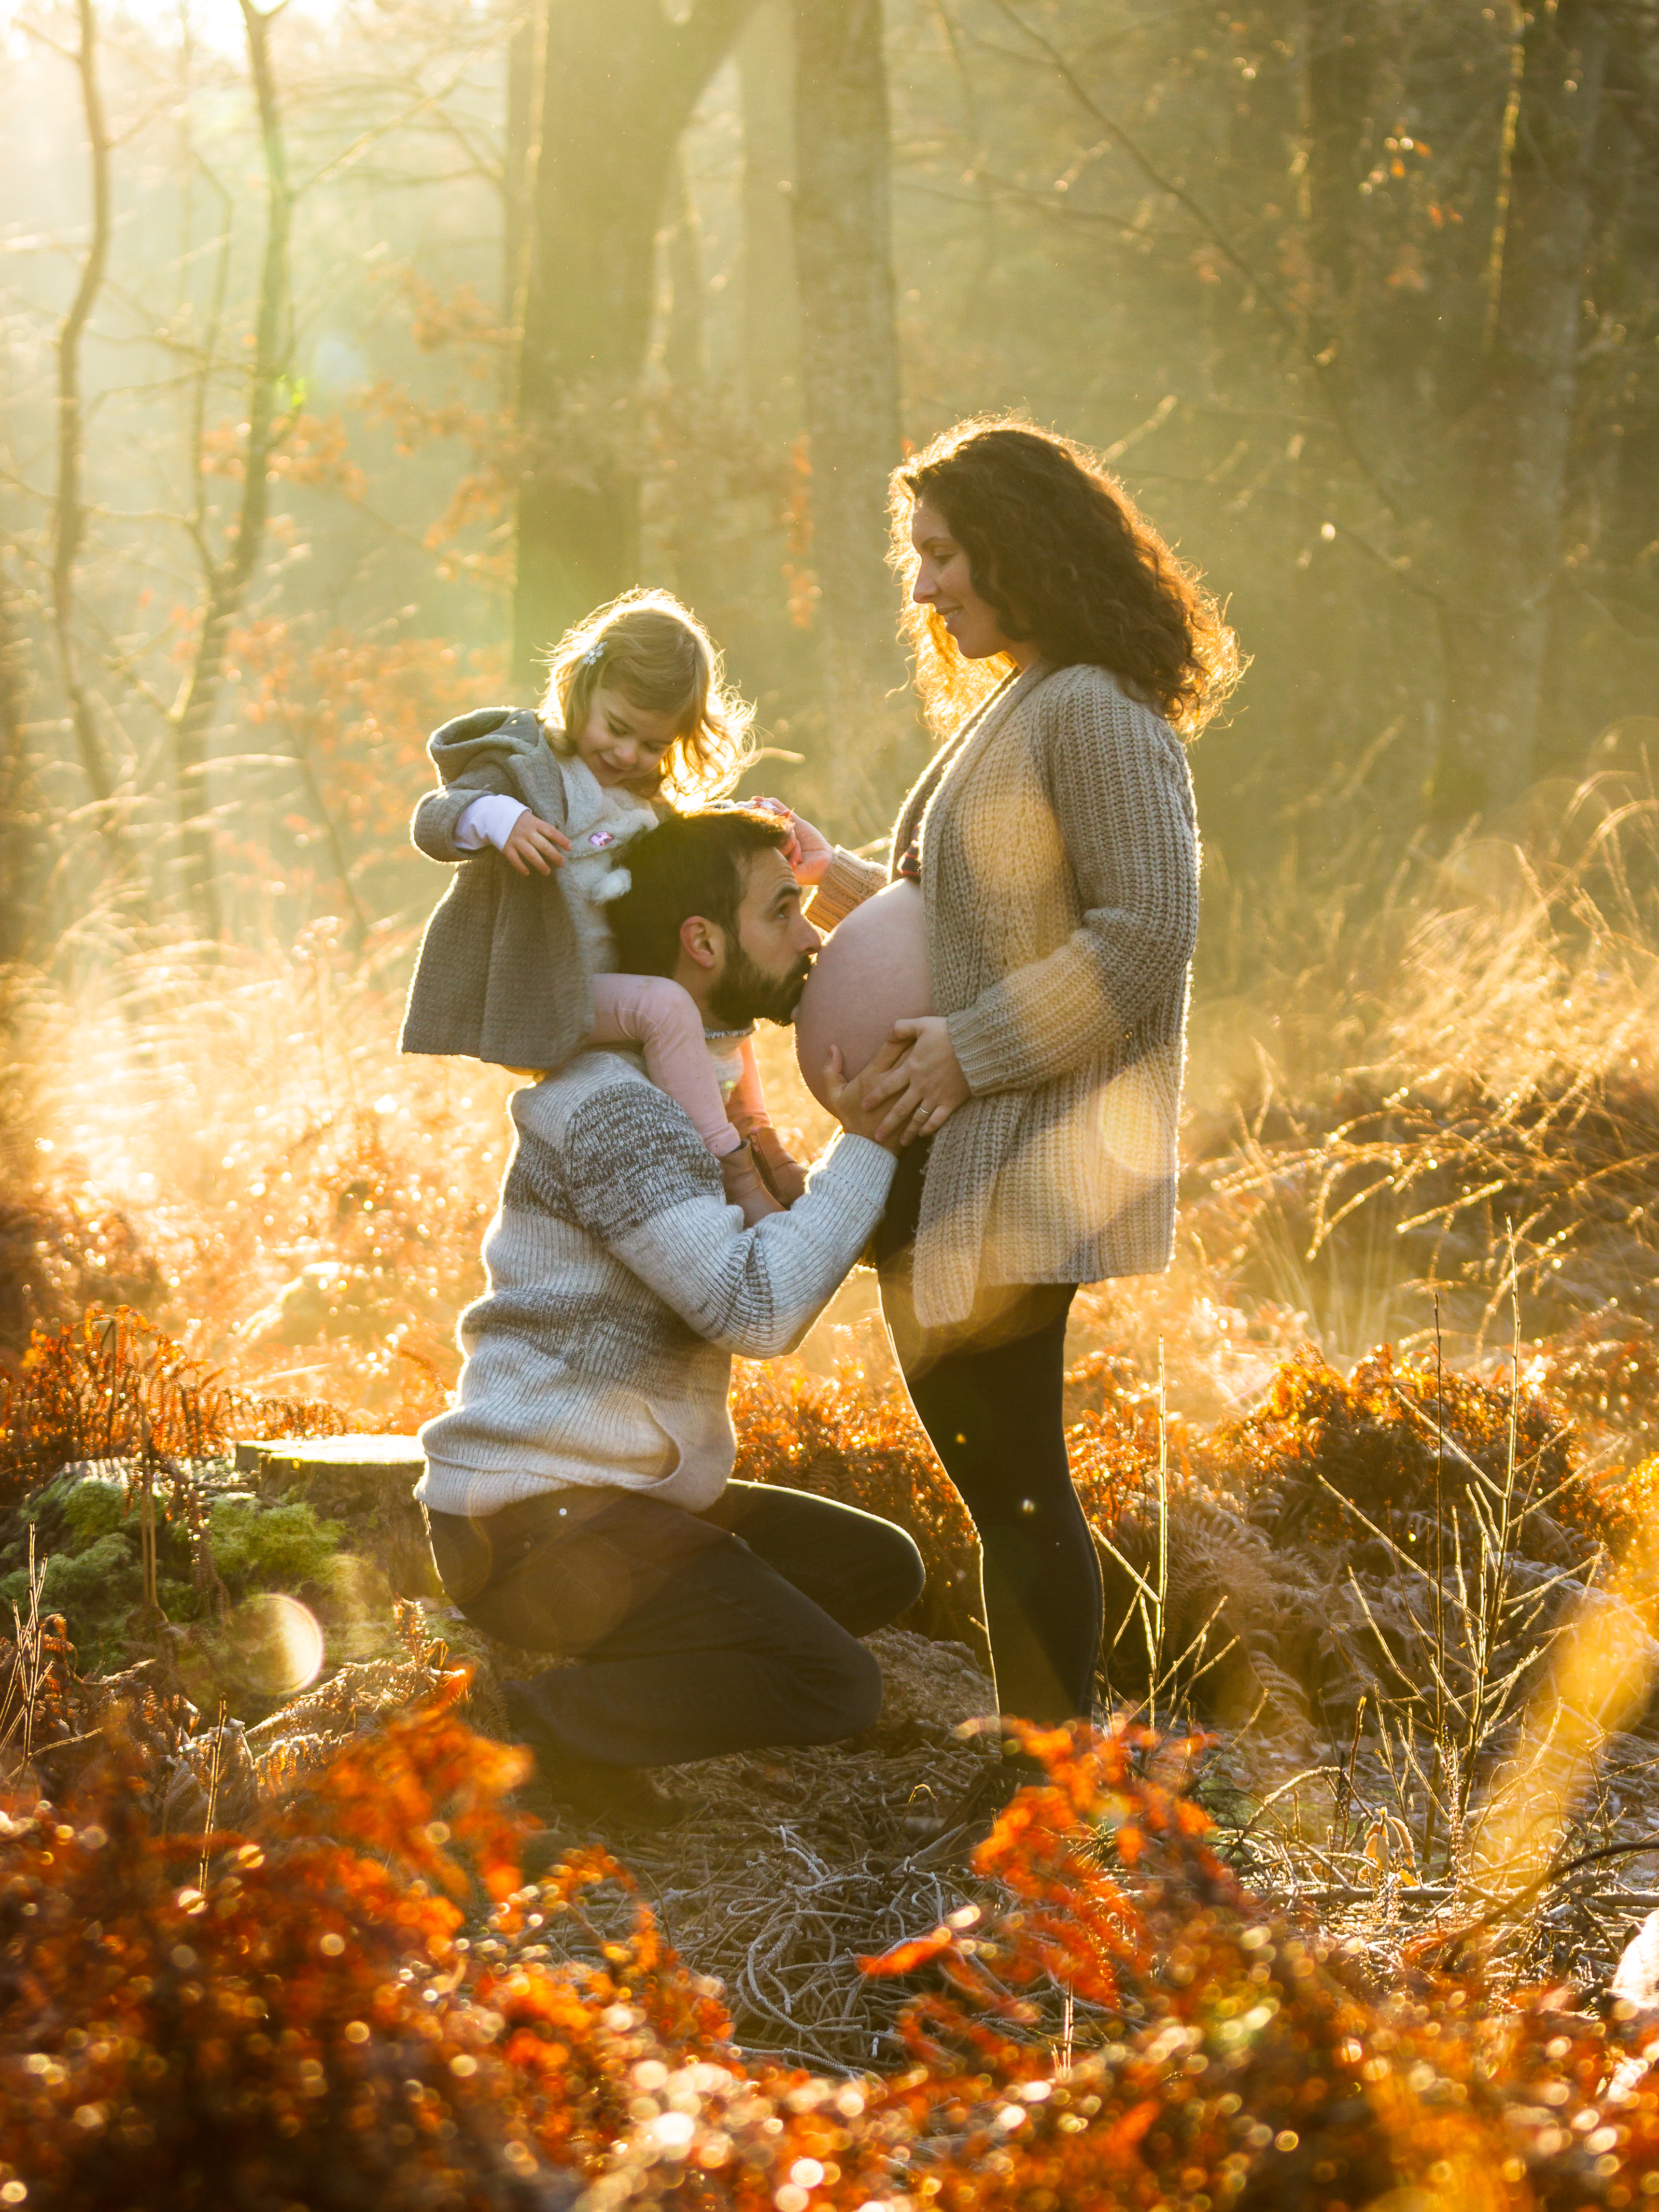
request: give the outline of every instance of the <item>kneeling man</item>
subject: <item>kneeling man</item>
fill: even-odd
[[[766,1745],[833,1741],[867,1728],[880,1708],[881,1671],[860,1638],[892,1620],[921,1595],[924,1568],[907,1534],[858,1510],[785,1488],[730,1481],[736,1445],[727,1406],[732,1355],[768,1358],[793,1348],[857,1259],[883,1211],[895,1157],[872,1138],[883,1109],[864,1107],[862,1080],[844,1086],[830,1107],[843,1126],[793,1206],[746,1231],[690,1121],[627,1051],[594,1048],[511,1099],[517,1141],[483,1249],[489,1288],[459,1322],[465,1360],[454,1407],[422,1431],[428,1468],[420,1486],[438,1571],[453,1602],[490,1636],[572,1661],[508,1687],[509,1717],[555,1799],[613,1825],[659,1823],[679,1809],[643,1770]],[[818,944],[783,852],[788,830],[768,816],[736,810],[672,817],[629,848],[632,887],[612,908],[619,971],[670,975],[691,994],[715,1042],[762,1018],[789,1022]]]

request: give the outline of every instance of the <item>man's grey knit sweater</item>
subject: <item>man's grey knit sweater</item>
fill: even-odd
[[[460,1319],[464,1360],[455,1406],[421,1431],[428,1468],[416,1493],[434,1510],[478,1516],[564,1485],[611,1486],[641,1491],[694,1512],[713,1504],[729,1479],[736,1445],[726,1404],[732,1354],[766,1358],[793,1348],[856,1260],[883,1211],[894,1158],[869,1139],[842,1134],[811,1172],[805,1197],[749,1231],[723,1199],[721,1175],[685,1115],[624,1053],[592,1050],[510,1100],[518,1139],[483,1249],[489,1290]]]

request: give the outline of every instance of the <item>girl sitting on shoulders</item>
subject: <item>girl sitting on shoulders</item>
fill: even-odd
[[[750,759],[750,709],[725,685],[720,659],[702,625],[668,592],[635,590],[594,613],[565,635],[552,657],[548,690],[539,709],[486,708],[446,723],[428,742],[442,786],[421,799],[411,825],[415,843],[434,860],[464,863],[426,928],[409,994],[400,1045],[404,1052],[465,1055],[541,1074],[558,1068],[586,1045],[629,1042],[642,1046],[647,1075],[684,1108],[722,1169],[727,1196],[750,1224],[793,1202],[805,1176],[778,1140],[767,1112],[748,1032],[710,1038],[691,998],[671,979],[614,974],[605,904],[628,887],[627,843],[672,810],[690,811],[728,792]],[[788,856],[801,882],[817,882],[831,858],[827,841],[778,801],[748,802],[788,817],[795,836]]]

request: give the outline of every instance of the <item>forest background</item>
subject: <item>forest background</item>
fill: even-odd
[[[1157,0],[552,0],[25,2],[0,13],[0,1596],[20,1613],[0,1662],[0,1746],[70,1790],[113,1698],[143,1706],[151,1820],[211,1829],[220,1782],[257,1840],[319,1762],[380,1714],[369,1759],[451,1761],[421,1802],[480,1771],[478,1741],[391,1723],[443,1664],[364,1565],[383,1534],[243,1489],[228,1444],[307,1430],[408,1431],[444,1401],[503,1164],[505,1072],[396,1054],[411,951],[444,879],[407,842],[430,728],[466,707],[528,698],[562,625],[635,581],[677,588],[720,638],[767,747],[744,788],[781,792],[846,843],[877,842],[930,743],[907,693],[884,534],[890,468],[959,416],[1015,406],[1091,444],[1226,604],[1250,663],[1235,701],[1191,750],[1206,849],[1177,1253],[1168,1276],[1085,1291],[1070,1346],[1070,1449],[1112,1596],[1105,1699],[1220,1725],[1203,1802],[1258,1896],[1312,1902],[1407,2010],[1263,2011],[1258,1925],[1229,1957],[1180,1949],[1221,1893],[1146,1745],[1106,1754],[1125,1847],[1175,1868],[1130,2067],[1044,2138],[1036,2179],[965,2116],[962,2204],[1111,2202],[1100,2175],[1145,2157],[1169,2203],[1320,2203],[1346,2160],[1356,2204],[1423,2176],[1434,2205],[1624,2203],[1659,2188],[1659,2094],[1597,2090],[1614,2053],[1589,2010],[1510,2004],[1516,1976],[1571,1977],[1586,2008],[1659,1888],[1652,1686],[1659,1679],[1658,842],[1651,761],[1659,639],[1659,13],[1648,0],[1302,0],[1231,9]],[[930,1595],[883,1658],[904,1698],[890,1741],[728,1772],[712,1849],[744,1874],[743,1904],[677,1861],[657,1886],[670,1937],[732,1991],[742,2038],[831,2068],[896,2060],[899,1996],[871,1997],[856,1957],[943,1920],[953,1899],[909,1867],[912,1792],[978,1759],[948,1723],[983,1705],[969,1528],[909,1416],[858,1275],[793,1364],[739,1373],[741,1471],[817,1486],[907,1521],[928,1553]],[[67,2203],[106,2091],[66,2066],[3,2104],[31,2140],[0,2160],[63,2157]],[[274,1711],[236,1638],[299,1592],[326,1682]],[[51,1840],[40,1882],[76,1931],[141,1907],[96,1891],[103,1829],[70,1879]],[[763,1041],[778,1118],[808,1148],[824,1130],[777,1032]],[[107,1674],[140,1653],[198,1666],[191,1711]],[[1049,2051],[995,2063],[1068,2068],[1073,1975],[1047,1955]],[[1496,1978],[1417,2013],[1411,1973],[1480,1958]],[[1060,1886],[1120,1930],[1118,1893],[1073,1856]],[[635,2041],[601,2063],[636,2088],[667,2069]],[[1164,2031],[1202,1998],[1217,2021],[1207,2057]],[[822,1881],[804,1918],[795,1844],[811,1813]],[[256,1764],[221,1771],[226,1687]],[[319,2105],[313,2136],[331,2175],[343,2135]],[[6,2030],[35,2069],[35,2014]],[[561,2089],[544,2147],[568,2156]]]
[[[780,745],[805,756],[766,777],[873,836],[921,752],[902,701],[880,521],[887,469],[961,414],[1012,404],[1093,444],[1228,603],[1255,666],[1232,724],[1194,755],[1215,890],[1297,866],[1306,900],[1366,832],[1383,874],[1432,823],[1455,828],[1639,747],[1651,692],[1659,506],[1659,210],[1650,10],[1621,4],[1431,9],[1359,0],[1245,10],[1120,5],[703,5],[358,6],[303,12],[16,9],[6,26],[4,440],[7,952],[33,954],[179,911],[210,935],[293,934],[325,908],[376,933],[416,913],[431,887],[400,836],[422,768],[404,729],[458,703],[523,691],[563,623],[634,581],[667,583],[704,613]]]
[[[758,712],[768,753],[752,775],[854,844],[878,837],[929,744],[906,691],[883,529],[886,474],[907,448],[966,412],[1014,405],[1092,444],[1227,605],[1251,664],[1236,702],[1193,751],[1206,854],[1188,1153],[1249,1139],[1314,1146],[1407,1085],[1437,1127],[1459,1083],[1511,1104],[1553,1067],[1643,1079],[1650,995],[1650,744],[1659,625],[1659,55],[1653,9],[1620,0],[1535,9],[1337,0],[1232,9],[1061,0],[703,0],[678,16],[653,0],[166,9],[78,1],[7,14],[0,413],[0,957],[9,962],[7,1348],[100,1290],[125,1296],[204,1347],[304,1338],[323,1267],[413,1294],[385,1238],[344,1249],[377,1176],[402,1179],[425,1302],[407,1344],[450,1372],[449,1319],[477,1279],[473,1239],[498,1168],[492,1079],[397,1064],[391,1041],[412,944],[441,882],[406,842],[429,727],[461,708],[528,696],[562,625],[635,581],[670,585],[705,616]],[[1474,1242],[1407,1249],[1395,1157],[1379,1260],[1321,1275],[1300,1225],[1221,1300],[1251,1326],[1265,1298],[1335,1351],[1428,1327],[1437,1286],[1460,1344],[1482,1343],[1512,1279],[1560,1297],[1563,1223],[1464,1173],[1436,1232],[1479,1212]],[[1597,1310],[1620,1285],[1596,1275],[1568,1303]],[[417,1167],[389,1166],[400,1115]]]

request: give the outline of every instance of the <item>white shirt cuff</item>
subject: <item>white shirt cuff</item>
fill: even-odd
[[[530,811],[526,805],[507,794],[486,794],[472,801],[459,817],[452,836],[456,848],[465,851],[481,849],[487,841],[501,850],[520,816]]]

